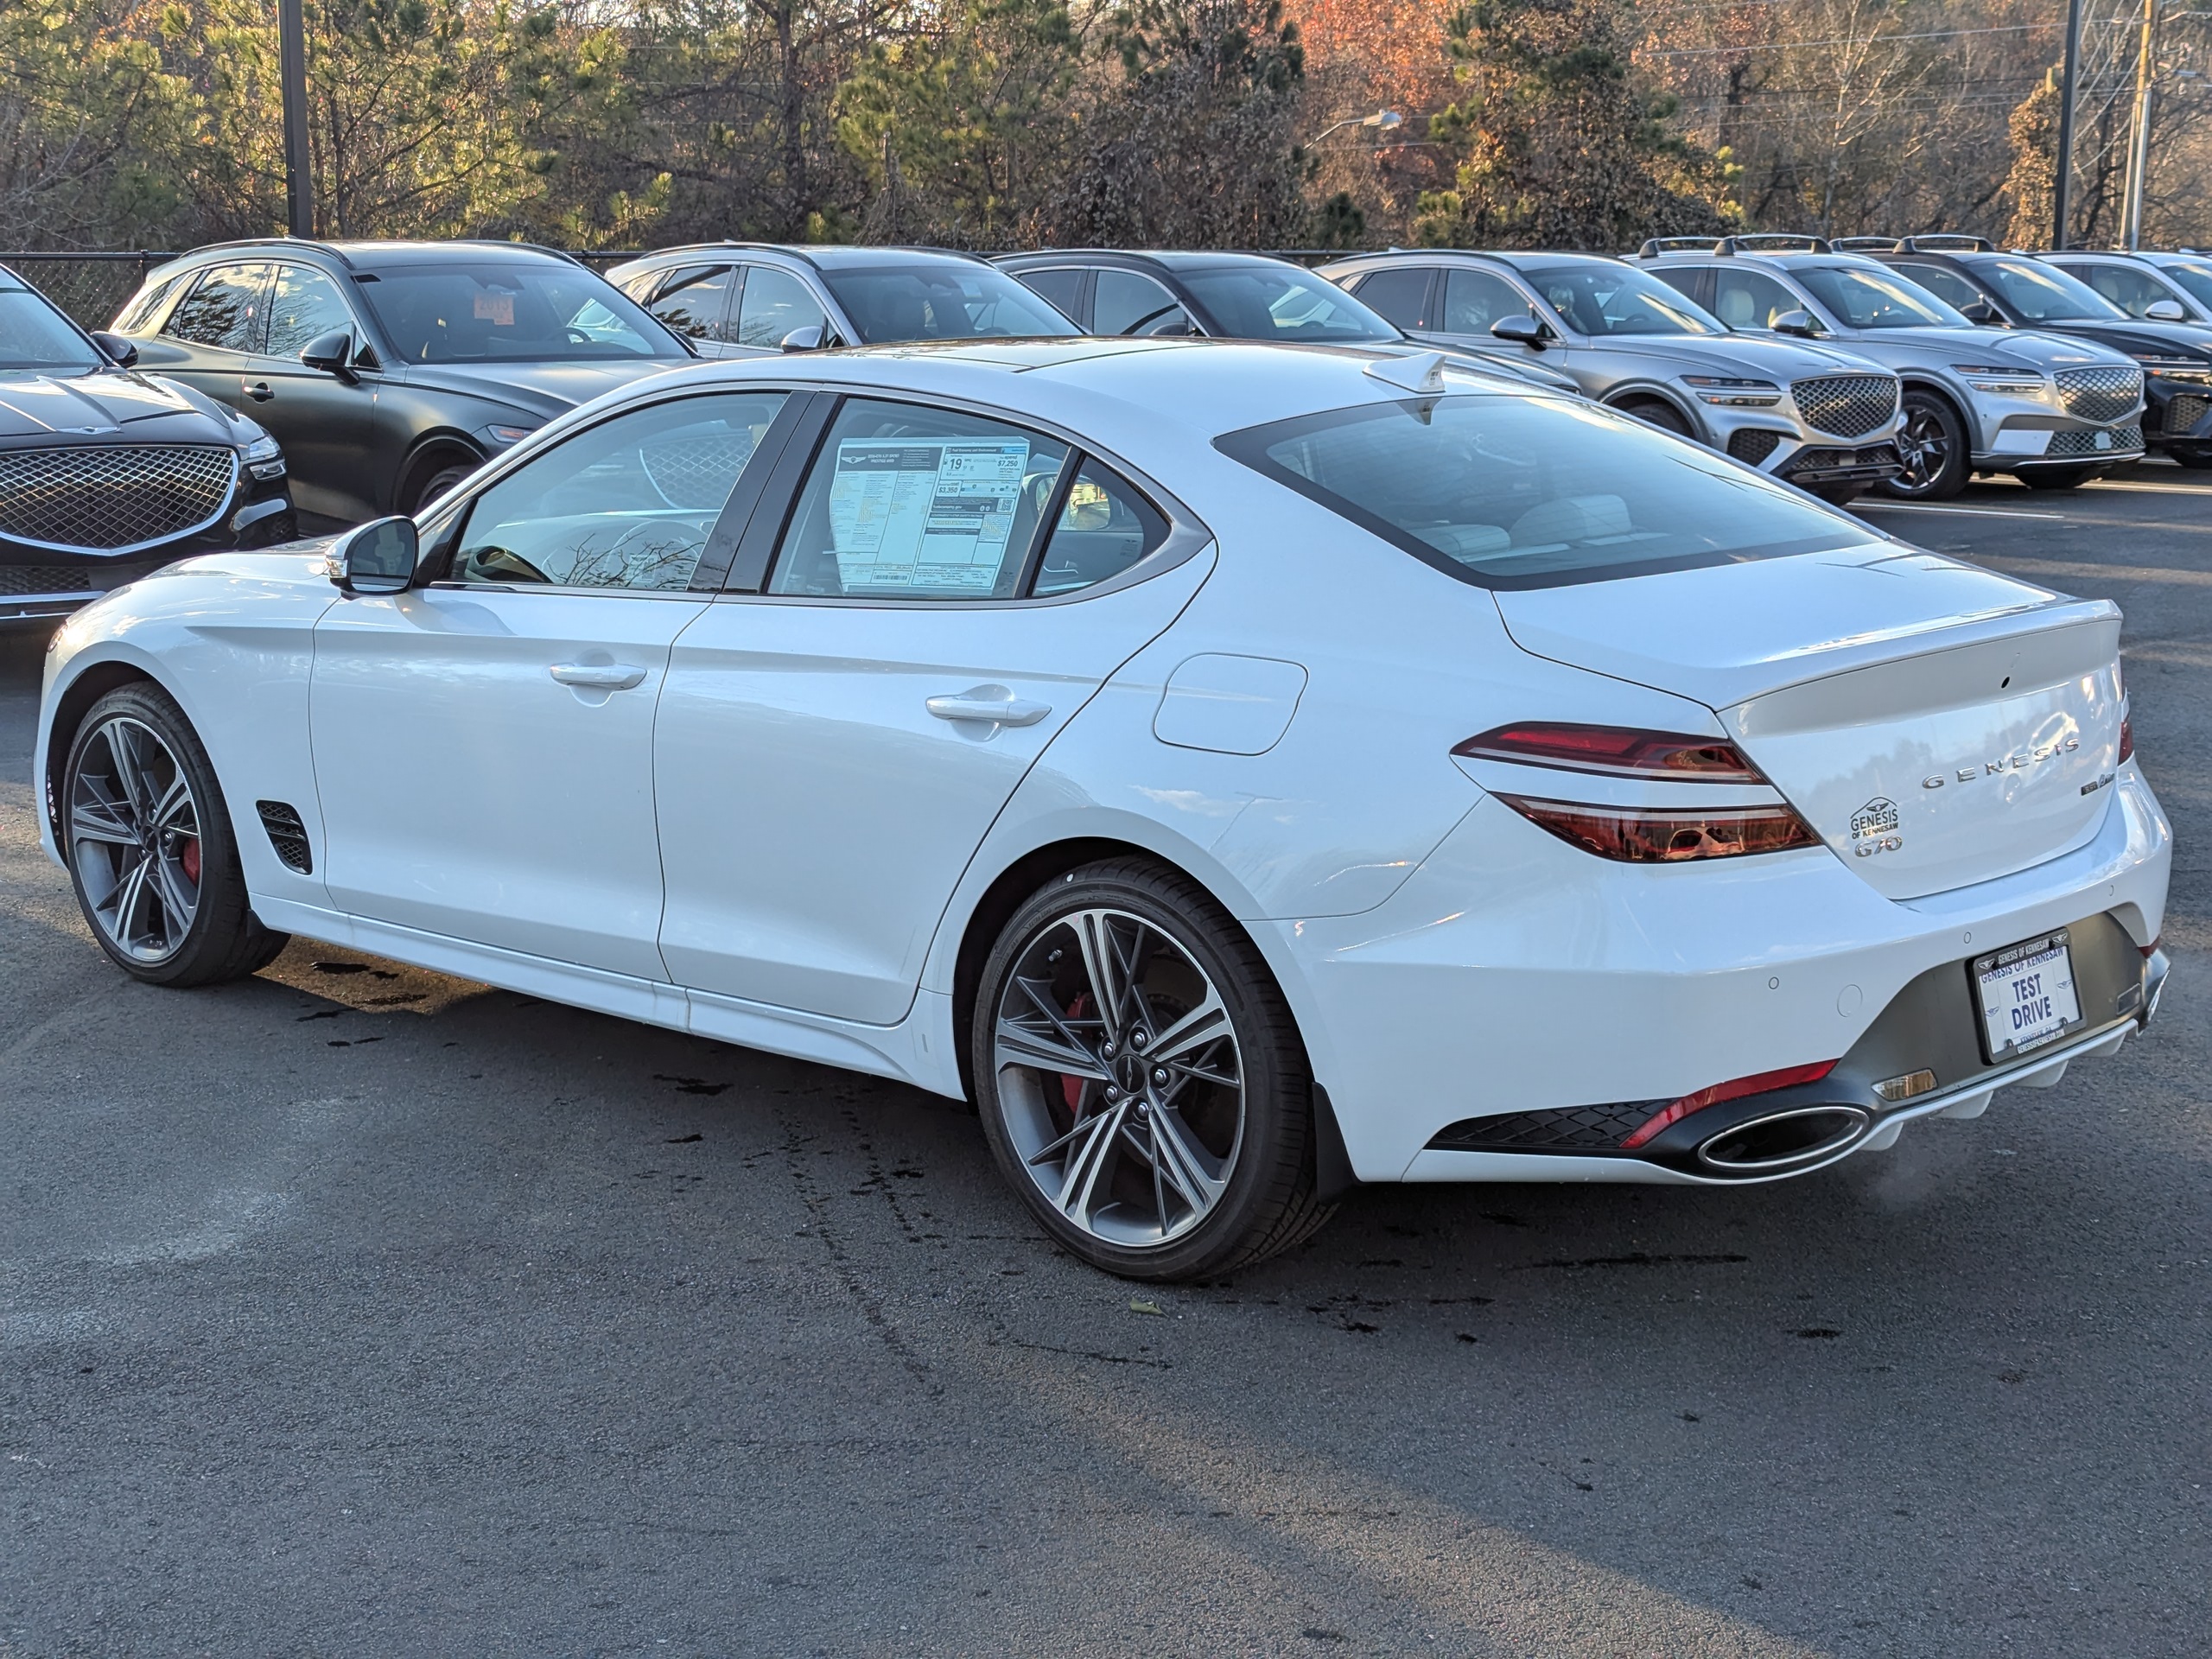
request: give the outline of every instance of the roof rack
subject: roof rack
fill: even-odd
[[[1996,251],[1996,246],[1990,239],[1982,237],[1955,233],[1927,233],[1899,238],[1894,250],[1902,252],[1961,251]]]
[[[202,245],[176,255],[181,258],[204,252],[235,249],[276,247],[309,248],[329,255],[350,270],[353,268],[352,261],[342,250],[329,243],[286,235],[247,238]]]
[[[1828,253],[1835,245],[1818,236],[1803,233],[1776,232],[1746,232],[1725,236],[1680,236],[1648,238],[1643,243],[1636,257],[1648,259],[1675,251],[1700,251],[1730,257],[1740,253],[1791,251]]]
[[[1889,236],[1863,235],[1831,239],[1832,251],[1866,252],[1877,251],[1891,252],[1902,251],[1899,238]]]

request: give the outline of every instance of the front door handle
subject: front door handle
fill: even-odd
[[[975,722],[1008,727],[1027,727],[1039,722],[1052,712],[1049,705],[1018,698],[1004,686],[984,684],[963,693],[931,696],[925,704],[930,715],[946,721]]]
[[[615,664],[557,664],[550,666],[549,671],[554,681],[573,687],[612,691],[634,688],[645,678],[646,670],[639,666]]]
[[[244,391],[250,398],[257,402],[267,402],[276,395],[266,381],[244,383]]]

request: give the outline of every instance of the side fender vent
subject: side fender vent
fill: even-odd
[[[305,827],[298,811],[288,804],[264,800],[257,802],[257,810],[275,853],[286,868],[303,874],[313,874],[312,854]]]

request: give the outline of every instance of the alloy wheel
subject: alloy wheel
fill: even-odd
[[[1940,415],[1932,408],[1922,404],[1911,407],[1896,442],[1904,466],[1897,484],[1900,494],[1920,494],[1934,489],[1941,480],[1951,458],[1951,440]]]
[[[199,809],[184,769],[168,744],[146,723],[125,715],[104,721],[80,751],[70,788],[68,830],[72,863],[78,872],[93,920],[122,954],[149,965],[165,962],[182,948],[199,908],[202,870]]]
[[[1020,1163],[1048,1203],[1071,1224],[1104,1243],[1138,1249],[1163,1245],[1188,1233],[1215,1211],[1230,1183],[1243,1141],[1246,1115],[1243,1059],[1235,1027],[1218,989],[1191,951],[1150,920],[1125,910],[1089,906],[1047,920],[1022,948],[1004,982],[995,1014],[993,1052],[1003,1126]]]

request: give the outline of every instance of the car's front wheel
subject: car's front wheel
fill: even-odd
[[[1252,1262],[1307,1237],[1331,1213],[1315,1197],[1312,1085],[1303,1047],[1282,996],[1251,940],[1188,878],[1138,861],[1116,860],[1065,874],[1033,895],[1007,921],[980,975],[971,1055],[983,1129],[1004,1173],[1051,1235],[1083,1259],[1118,1275],[1164,1281],[1205,1275]]]
[[[1896,440],[1903,466],[1900,474],[1882,486],[1888,493],[1910,500],[1948,499],[1962,493],[1969,478],[1970,461],[1964,423],[1947,399],[1925,391],[1910,390],[1903,397],[1904,423]]]
[[[130,684],[109,692],[91,709],[70,746],[63,781],[62,838],[79,906],[100,947],[125,971],[147,982],[174,986],[205,984],[250,975],[280,953],[288,938],[261,925],[251,910],[228,813],[205,748],[175,702],[150,684]]]

